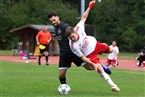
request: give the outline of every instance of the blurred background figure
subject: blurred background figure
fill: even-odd
[[[40,50],[40,54],[38,60],[38,65],[41,65],[41,58],[44,54],[46,61],[46,65],[49,65],[48,61],[49,47],[50,42],[52,38],[51,34],[48,30],[48,28],[49,27],[45,26],[41,29],[43,30],[40,30],[36,36],[36,40],[37,44],[38,45]]]
[[[30,55],[28,51],[26,50],[24,51],[20,51],[19,53],[21,58],[24,59],[29,59],[30,57]]]
[[[119,53],[119,49],[117,45],[117,43],[114,39],[114,41],[112,41],[112,45],[109,46],[113,49],[112,54],[111,52],[108,56],[107,63],[107,67],[113,66],[114,67],[119,65],[118,61],[117,60]]]
[[[143,66],[145,67],[145,62],[144,63],[145,59],[145,45],[144,48],[142,48],[138,54],[140,56],[137,57],[138,63],[137,64],[139,67],[143,65],[142,64],[144,64]]]

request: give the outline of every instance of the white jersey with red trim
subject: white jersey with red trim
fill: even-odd
[[[76,41],[74,42],[70,40],[72,39],[69,39],[69,44],[71,49],[73,53],[77,55],[78,57],[82,57],[83,55],[86,56],[93,52],[96,46],[97,41],[94,37],[90,36],[87,36],[85,32],[84,23],[83,21],[80,21],[76,26],[74,29],[78,34],[79,35],[79,39]]]
[[[108,56],[108,59],[113,60],[113,59],[117,59],[117,56],[116,56],[119,52],[119,48],[116,46],[109,45],[111,46],[109,47],[113,49],[112,54],[111,52]]]

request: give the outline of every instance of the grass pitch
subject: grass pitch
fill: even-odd
[[[59,87],[58,72],[58,66],[56,65],[52,65],[48,66],[42,65],[40,66],[36,64],[32,63],[18,63],[3,61],[1,61],[0,66],[0,97],[64,97],[62,96],[69,97],[145,97],[145,72],[141,71],[123,70],[116,69],[112,69],[113,74],[111,76],[114,82],[118,85],[121,90],[119,93],[115,93],[111,91],[110,87],[106,83],[105,81],[100,78],[100,76],[93,71],[88,71],[81,67],[78,68],[74,66],[69,69],[67,75],[67,81],[69,85],[71,88],[71,92],[67,95],[59,95],[57,91],[58,85]]]

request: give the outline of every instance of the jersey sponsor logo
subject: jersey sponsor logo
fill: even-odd
[[[83,41],[83,43],[82,48],[86,48],[88,44],[88,40],[86,36]]]
[[[62,33],[61,32],[60,28],[59,30],[58,28],[58,34]]]
[[[59,28],[57,31],[56,29],[57,34],[56,35],[56,39],[58,40],[62,40],[61,31]]]
[[[75,30],[75,32],[78,32],[79,28],[79,26],[77,26]]]

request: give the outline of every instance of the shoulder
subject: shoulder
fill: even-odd
[[[84,23],[81,19],[77,24],[78,25],[84,25]]]
[[[64,22],[60,22],[60,23],[56,28],[55,26],[55,30],[58,30],[65,31],[65,29],[70,25],[68,23]]]
[[[116,49],[119,49],[118,46],[115,46]]]
[[[42,33],[41,29],[38,33]]]
[[[113,46],[111,44],[109,47],[113,48]]]
[[[63,27],[68,27],[70,25],[68,23],[64,22],[60,22],[60,26]]]
[[[47,31],[47,34],[51,34],[51,32]]]
[[[51,35],[51,34],[48,30],[47,35]]]
[[[74,42],[69,39],[69,44],[71,49],[76,49],[77,47],[76,43]]]
[[[116,52],[119,52],[119,50],[118,46],[113,47],[115,48]]]
[[[36,34],[38,35],[42,34],[42,31],[40,31]]]

